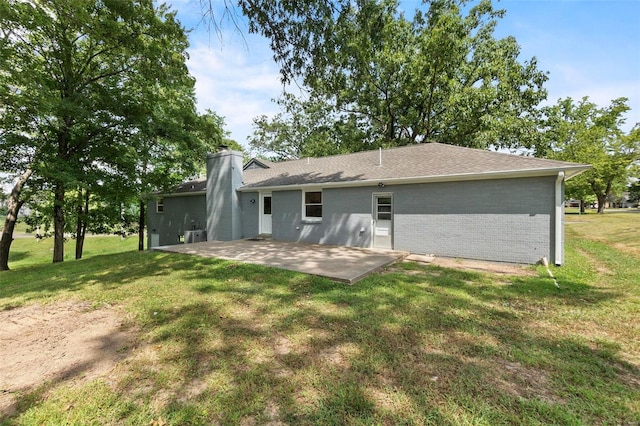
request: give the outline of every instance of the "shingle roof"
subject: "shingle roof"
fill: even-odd
[[[206,179],[202,178],[203,179],[199,179],[190,181],[182,183],[175,187],[171,192],[171,194],[191,193],[198,192],[206,192]]]
[[[444,180],[457,178],[472,177],[479,178],[483,175],[551,175],[563,170],[568,178],[587,169],[588,165],[486,151],[436,143],[427,143],[390,149],[360,152],[351,154],[294,160],[269,164],[267,169],[252,169],[244,171],[244,185],[241,189],[293,186],[350,183],[364,183],[368,181],[392,181],[440,178]]]

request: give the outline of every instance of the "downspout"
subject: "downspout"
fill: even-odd
[[[555,265],[559,266],[563,264],[563,237],[562,239],[563,231],[563,203],[562,184],[564,180],[565,173],[562,171],[558,173],[555,184],[555,231],[554,235],[555,245],[555,262],[554,260]]]

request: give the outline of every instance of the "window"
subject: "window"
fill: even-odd
[[[314,221],[320,221],[322,218],[322,191],[303,191],[303,220]]]
[[[162,198],[158,198],[156,201],[156,213],[163,213],[164,209],[164,199]]]
[[[272,205],[271,200],[272,202],[272,197],[270,196],[264,196],[263,201],[263,214],[271,215],[272,214],[271,207]]]
[[[392,202],[391,197],[376,197],[377,210],[376,214],[377,216],[377,220],[391,220],[392,212]]]

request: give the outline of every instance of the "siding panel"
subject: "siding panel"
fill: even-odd
[[[382,190],[376,187],[334,188],[323,190],[323,218],[321,223],[304,223],[301,219],[302,190],[273,191],[273,239],[281,240],[364,247],[370,247],[372,242],[371,215],[373,194],[383,191],[394,194],[394,248],[422,254],[524,263],[534,263],[544,256],[553,259],[554,197],[555,176],[548,177],[385,186]]]
[[[148,202],[147,207],[147,227],[148,231],[147,243],[149,248],[150,244],[150,234],[159,234],[159,245],[174,245],[180,242],[180,236],[183,236],[185,230],[197,229],[206,229],[206,198],[204,194],[197,195],[168,197],[164,198],[164,213],[156,213],[156,204],[155,199]]]

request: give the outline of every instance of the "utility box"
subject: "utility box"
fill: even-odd
[[[204,230],[187,230],[186,232],[185,230],[184,240],[185,244],[190,243],[203,242],[207,240],[206,237],[206,231]]]

